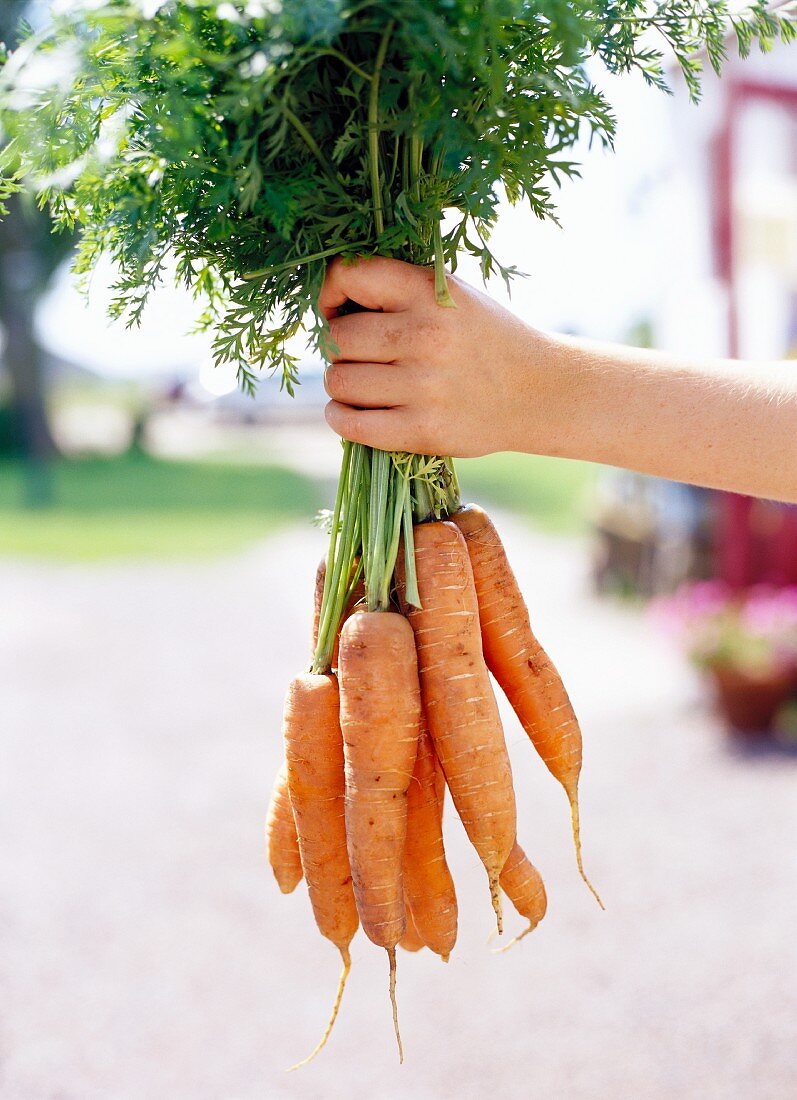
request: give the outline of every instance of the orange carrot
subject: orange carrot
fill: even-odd
[[[522,939],[538,925],[545,915],[547,907],[547,898],[543,881],[538,871],[531,863],[516,841],[506,864],[501,873],[500,886],[510,899],[518,913],[529,921],[528,927],[500,950],[505,950]]]
[[[286,765],[283,763],[276,777],[267,814],[266,829],[269,862],[280,889],[285,894],[291,894],[303,877],[302,867],[295,822],[289,794]]]
[[[413,631],[404,617],[393,612],[363,612],[349,618],[342,629],[340,646],[341,724],[344,739],[346,832],[357,908],[365,932],[373,942],[387,950],[391,971],[391,988],[398,1045],[402,1056],[395,1009],[395,949],[405,932],[402,860],[407,828],[407,795],[416,759],[421,717],[420,689]]]
[[[416,953],[422,949],[425,945],[423,940],[420,936],[408,900],[405,895],[406,926],[404,934],[399,942],[399,946],[403,949],[411,953]]]
[[[408,794],[408,822],[403,864],[405,893],[421,942],[447,961],[454,946],[457,934],[457,900],[453,881],[446,861],[442,832],[442,809],[436,788],[439,769],[429,734],[424,727],[420,738],[413,778]]]
[[[450,522],[432,522],[414,528],[416,573],[422,608],[408,608],[408,616],[415,632],[424,708],[434,746],[459,816],[486,869],[499,930],[502,924],[498,879],[515,841],[516,815],[511,769],[497,706],[483,657],[476,596],[466,544],[458,528]]]
[[[346,846],[344,803],[343,745],[339,721],[339,695],[335,676],[308,673],[297,676],[289,687],[284,713],[284,734],[288,781],[303,869],[316,922],[322,934],[338,947],[344,965],[330,1020],[318,1045],[300,1065],[314,1057],[324,1046],[335,1022],[351,964],[349,947],[359,925]]]
[[[584,872],[580,843],[578,785],[582,762],[582,738],[580,728],[562,680],[549,657],[532,632],[526,606],[497,531],[485,512],[476,505],[468,505],[451,517],[466,538],[477,593],[485,660],[508,699],[541,758],[555,778],[562,784],[571,806],[572,824],[578,867],[584,880],[602,907],[600,898]]]
[[[311,640],[312,646],[311,651],[315,653],[318,640],[322,602],[326,575],[326,559],[322,557],[317,568],[314,592],[314,611]],[[338,665],[340,633],[343,624],[358,604],[364,598],[365,592],[363,582],[361,578],[357,583],[344,609],[338,629],[338,633],[331,657],[331,668],[336,669]]]
[[[316,572],[314,592],[314,609],[311,638],[311,652],[314,653],[317,646],[320,623],[321,611],[326,574],[326,559],[322,558],[319,563]],[[333,655],[337,657],[337,652]],[[335,650],[337,651],[337,644]]]

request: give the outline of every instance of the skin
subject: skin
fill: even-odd
[[[453,275],[448,278],[455,309],[436,305],[432,271],[377,256],[348,266],[339,261],[330,264],[319,305],[329,320],[336,349],[326,374],[328,424],[343,437],[383,449],[472,457],[503,450],[541,454],[603,463],[680,481],[797,503],[797,370],[794,363],[753,363],[678,359],[664,353],[567,338],[537,331]],[[369,312],[340,314],[350,301]]]

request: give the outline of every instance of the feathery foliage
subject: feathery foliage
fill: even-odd
[[[327,257],[379,253],[455,266],[458,249],[476,254],[486,275],[498,267],[487,242],[502,185],[511,200],[524,199],[538,217],[554,216],[551,186],[578,171],[570,151],[583,131],[610,143],[615,129],[611,107],[586,76],[584,62],[596,55],[614,72],[641,71],[649,82],[664,87],[666,57],[673,54],[697,99],[702,48],[715,70],[722,64],[728,30],[734,28],[741,51],[793,36],[794,25],[759,3],[732,17],[725,1],[668,0],[654,5],[636,0],[285,0],[86,0],[60,2],[47,29],[28,37],[7,62],[0,78],[0,124],[7,137],[4,190],[23,175],[62,225],[83,229],[77,271],[87,272],[103,250],[114,256],[121,273],[113,312],[135,322],[172,256],[180,277],[205,301],[218,360],[236,362],[243,385],[251,388],[262,366],[280,369],[289,389],[296,382],[296,367],[284,343],[313,312]],[[442,210],[457,212],[451,227],[435,242]],[[311,321],[317,341],[323,342],[323,324]]]

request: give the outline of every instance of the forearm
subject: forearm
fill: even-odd
[[[797,363],[761,364],[726,361],[679,361],[665,354],[547,335],[529,326],[454,276],[448,281],[456,309],[442,308],[436,304],[432,271],[378,257],[352,265],[332,264],[321,299],[339,350],[327,374],[327,421],[344,437],[382,449],[467,457],[508,450],[589,460],[677,480],[797,503]],[[342,310],[348,301],[357,302],[365,311]]]
[[[707,363],[680,361],[662,353],[600,344],[561,337],[541,337],[547,384],[540,385],[540,365],[528,361],[541,353],[538,333],[526,351],[528,377],[535,379],[535,395],[526,394],[537,414],[517,418],[521,433],[512,449],[547,453],[614,465],[667,478],[797,503],[797,363],[755,364],[721,360]]]

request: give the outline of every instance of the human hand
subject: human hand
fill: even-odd
[[[483,294],[451,275],[447,281],[456,308],[441,307],[435,300],[433,270],[377,256],[350,265],[337,260],[329,268],[318,304],[330,323],[332,339],[338,350],[325,374],[325,387],[331,399],[326,409],[327,422],[343,438],[385,450],[472,457],[501,450],[524,449],[530,433],[529,416],[537,416],[542,402],[536,391],[535,350],[541,351],[547,339]],[[339,312],[349,302],[357,303],[365,312]]]

